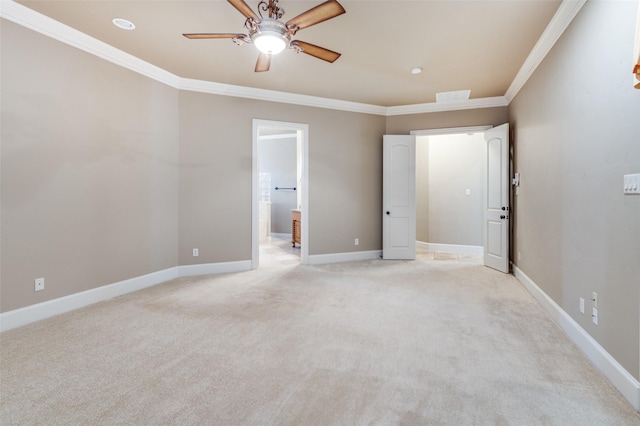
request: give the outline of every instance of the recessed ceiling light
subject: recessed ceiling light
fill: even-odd
[[[420,74],[422,72],[422,68],[420,67],[415,67],[411,69],[411,73],[414,74]]]
[[[118,27],[122,29],[128,30],[132,30],[135,29],[135,25],[130,21],[123,18],[114,18],[112,21],[113,24]]]

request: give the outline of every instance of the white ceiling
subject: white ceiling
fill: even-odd
[[[414,0],[410,1],[362,0],[339,0],[346,10],[346,14],[300,31],[295,38],[340,52],[342,56],[333,64],[288,50],[273,58],[270,71],[263,73],[253,72],[258,51],[251,45],[236,46],[231,40],[188,40],[182,33],[213,32],[244,32],[244,17],[225,0],[108,0],[42,1],[18,0],[21,4],[174,74],[179,77],[349,101],[387,107],[435,102],[436,92],[471,89],[471,99],[503,96],[560,5],[561,0]],[[286,13],[283,20],[288,20],[323,1],[279,0]],[[135,31],[125,31],[114,26],[111,21],[116,17],[125,18],[136,24]],[[410,73],[412,67],[423,67],[423,73],[416,75]],[[245,0],[256,11],[257,1]]]

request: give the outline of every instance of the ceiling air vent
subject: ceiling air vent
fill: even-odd
[[[469,99],[470,94],[471,90],[461,90],[459,91],[440,92],[436,93],[436,102],[446,102],[465,101]]]

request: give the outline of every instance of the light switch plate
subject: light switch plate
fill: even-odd
[[[632,174],[624,175],[624,194],[640,194],[640,173],[636,174]]]

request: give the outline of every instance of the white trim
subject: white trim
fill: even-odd
[[[15,328],[104,301],[166,282],[179,277],[220,273],[226,273],[247,271],[251,269],[251,261],[241,261],[179,266],[132,278],[92,289],[6,312],[0,314],[0,332],[6,331]]]
[[[385,116],[404,115],[508,106],[513,99],[582,7],[587,0],[564,0],[513,81],[504,96],[472,99],[464,101],[428,103],[387,107],[320,97],[262,89],[184,78],[178,76],[127,53],[11,0],[1,0],[0,5],[0,16],[20,25],[140,74],[180,90],[190,91],[305,106]]]
[[[499,97],[479,98],[463,101],[441,102],[386,107],[386,116],[391,116],[450,111],[454,111],[472,109],[476,109],[508,106],[507,99],[503,96],[497,96]]]
[[[182,90],[236,97],[272,102],[285,103],[312,107],[378,115],[385,115],[387,108],[380,106],[306,95],[255,88],[198,80],[182,78],[180,81],[180,89]]]
[[[522,284],[537,300],[549,315],[564,331],[568,336],[589,359],[612,383],[637,411],[640,411],[640,383],[625,369],[565,311],[539,287],[521,270],[513,264],[514,275]]]
[[[159,284],[179,277],[179,271],[177,267],[171,268],[137,277],[85,291],[54,299],[6,312],[0,314],[0,331],[4,331],[18,327],[57,315],[74,310],[119,296]]]
[[[254,270],[258,268],[259,264],[259,199],[259,178],[258,155],[258,141],[259,143],[258,130],[259,124],[255,118],[252,122],[252,175],[251,198],[251,213],[252,217],[251,222],[251,269]]]
[[[181,277],[225,273],[229,273],[242,272],[251,270],[251,260],[246,260],[244,261],[237,261],[203,264],[185,265],[179,266],[179,276]]]
[[[430,251],[439,252],[457,253],[480,254],[484,254],[484,246],[465,245],[445,244],[416,241],[416,246]]]
[[[309,255],[310,238],[309,225],[309,141],[309,127],[306,123],[299,131],[302,140],[299,144],[301,151],[299,158],[301,162],[300,166],[302,174],[301,188],[302,192],[299,199],[302,205],[301,210],[301,241],[305,242],[301,246],[301,264],[306,265],[310,264]]]
[[[309,264],[314,265],[320,264],[337,263],[354,261],[371,260],[381,258],[382,250],[374,250],[370,251],[365,251],[353,252],[339,253],[316,255],[309,255]]]
[[[547,27],[532,50],[504,95],[508,103],[512,101],[520,90],[525,84],[539,65],[549,52],[586,2],[586,0],[563,0]]]
[[[410,135],[423,136],[448,135],[455,134],[463,134],[472,133],[483,132],[493,127],[492,125],[484,125],[480,126],[461,127],[449,128],[440,128],[434,129],[416,130],[410,131]]]

